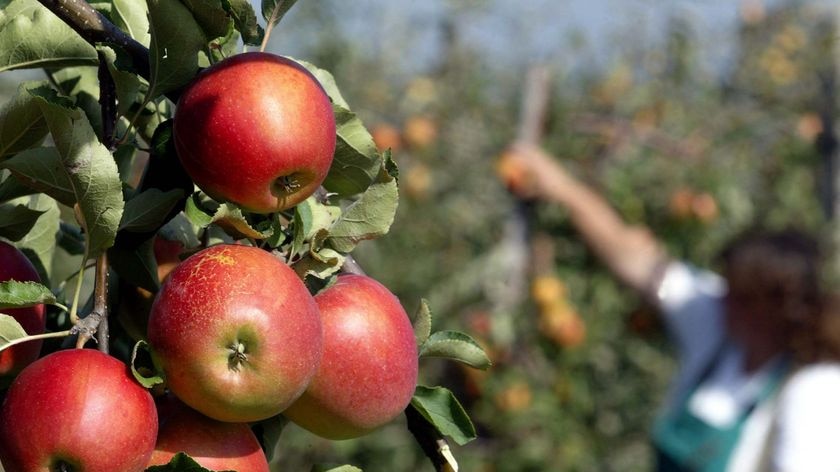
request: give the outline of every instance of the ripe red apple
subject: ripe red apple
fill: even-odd
[[[336,128],[331,101],[315,77],[295,61],[267,53],[251,52],[232,56],[204,70],[184,92],[179,99],[174,118],[174,138],[177,152],[184,168],[198,186],[214,199],[233,202],[252,212],[269,213],[292,207],[314,193],[326,176],[331,165],[336,143]]]
[[[26,367],[14,381],[0,410],[0,461],[8,472],[72,470],[77,471],[128,472],[144,470],[153,451],[158,427],[157,414],[152,396],[136,382],[123,362],[96,350],[86,349],[70,349],[49,354]]]
[[[409,318],[399,301],[386,287],[370,277],[349,274],[339,276],[336,283],[315,296],[324,326],[324,354],[317,374],[304,394],[283,413],[292,421],[317,435],[331,439],[346,439],[364,435],[392,420],[401,413],[410,401],[415,390],[418,372],[418,356],[415,338]]]
[[[156,445],[148,466],[168,464],[178,452],[184,452],[194,459],[199,465],[211,470],[228,470],[254,472],[268,472],[269,468],[267,460],[255,435],[247,424],[222,422],[211,419],[191,409],[174,399],[166,399],[167,406],[158,410],[161,422]]]
[[[237,245],[217,245],[194,254],[175,268],[159,291],[152,306],[147,332],[153,357],[165,374],[167,386],[183,402],[207,416],[221,421],[244,422],[261,420],[278,414],[303,392],[316,372],[322,353],[322,330],[317,305],[307,289],[291,268],[266,251],[254,247]]]
[[[32,281],[40,283],[40,279],[33,265],[20,250],[8,243],[0,241],[0,282],[12,280],[21,282]],[[22,369],[37,359],[40,353],[42,341],[38,340],[20,344],[7,349],[0,352],[0,377],[11,377],[15,375]],[[42,304],[30,307],[0,310],[2,313],[12,316],[24,329],[30,335],[43,333],[45,329],[45,308]]]

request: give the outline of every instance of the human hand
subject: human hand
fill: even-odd
[[[536,145],[523,142],[516,142],[503,152],[496,164],[496,171],[500,179],[509,190],[521,198],[528,199],[550,199],[555,193],[568,185],[572,180],[560,163],[552,156]]]

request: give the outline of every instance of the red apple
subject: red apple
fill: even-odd
[[[33,265],[20,250],[8,243],[0,241],[0,282],[12,280],[21,282],[32,281],[40,283],[40,279]],[[40,353],[42,341],[38,340],[20,344],[7,349],[0,352],[0,377],[11,377],[15,375],[22,369],[37,359]],[[43,304],[30,307],[0,310],[2,313],[12,316],[24,329],[30,335],[43,333],[45,329],[45,308]]]
[[[0,461],[8,472],[69,470],[92,472],[143,471],[153,451],[158,427],[157,414],[152,396],[134,380],[124,363],[99,351],[88,349],[71,349],[52,353],[27,366],[14,381],[0,410]]]
[[[167,386],[183,402],[207,416],[221,421],[244,422],[261,420],[278,414],[303,393],[317,369],[322,353],[322,330],[317,305],[304,284],[289,267],[266,251],[254,247],[237,245],[216,245],[192,255],[173,270],[159,291],[152,306],[147,332],[153,357],[165,374]]]
[[[336,143],[336,128],[331,101],[315,77],[294,60],[266,53],[252,52],[232,56],[203,71],[179,98],[174,119],[174,138],[177,152],[185,169],[199,187],[214,199],[233,202],[252,212],[269,213],[292,207],[305,199],[315,191],[325,178],[331,165]]]
[[[387,288],[370,277],[349,274],[339,276],[336,283],[315,296],[324,326],[324,354],[317,374],[304,394],[283,413],[295,423],[320,436],[330,439],[345,439],[362,436],[392,420],[401,413],[410,401],[415,390],[418,372],[418,356],[415,338],[409,318],[399,301]]]
[[[211,470],[228,470],[254,472],[269,472],[267,460],[255,435],[247,424],[221,422],[206,417],[179,402],[167,399],[165,408],[159,410],[161,422],[156,445],[148,466],[168,464],[179,451],[187,454],[200,465]]]

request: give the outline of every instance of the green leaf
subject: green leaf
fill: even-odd
[[[262,0],[261,6],[261,10],[263,17],[269,26],[277,24],[295,3],[298,0]]]
[[[83,255],[85,250],[85,239],[79,227],[62,222],[60,224],[58,238],[58,245],[70,255]]]
[[[36,190],[22,184],[18,178],[13,175],[8,171],[4,173],[0,170],[0,202],[4,202],[24,196],[30,195],[37,192]],[[4,174],[6,178],[2,178]]]
[[[195,20],[204,32],[206,38],[205,42],[215,38],[224,37],[228,35],[233,28],[233,20],[229,16],[221,0],[180,0],[192,13]]]
[[[343,196],[357,194],[365,190],[376,177],[382,164],[382,160],[378,154],[372,137],[358,117],[352,112],[334,105],[337,130],[336,149],[332,166],[328,175],[323,184],[326,189]]]
[[[14,245],[27,256],[35,267],[43,283],[47,283],[52,280],[52,265],[57,243],[60,224],[60,212],[57,202],[53,199],[43,194],[36,194],[20,200],[26,201],[29,208],[42,212],[34,227]]]
[[[359,242],[380,237],[388,232],[395,216],[398,204],[398,195],[397,182],[383,167],[376,181],[367,188],[360,198],[345,209],[342,215],[329,230],[330,236],[327,243],[339,252],[348,253],[352,251]]]
[[[205,202],[203,199],[203,195],[199,192],[194,192],[187,200],[185,205],[184,214],[190,222],[192,224],[199,228],[204,228],[208,226],[212,223],[215,210],[208,209],[207,204],[212,202]]]
[[[317,251],[311,251],[291,266],[301,279],[311,275],[320,279],[325,279],[339,271],[344,263],[345,256],[329,248],[324,248]]]
[[[137,356],[141,349],[148,353],[149,349],[148,342],[141,340],[136,342],[132,350],[130,366],[134,378],[145,388],[151,388],[156,385],[163,384],[164,382],[163,378],[156,373],[149,374],[143,373],[136,367]],[[180,469],[172,469],[175,470],[182,470]],[[143,369],[144,371],[149,369]]]
[[[103,52],[109,72],[113,80],[116,89],[118,114],[124,116],[128,115],[132,108],[137,106],[137,102],[141,99],[140,94],[144,82],[137,74],[130,70],[125,70],[119,66],[122,62],[118,59],[124,52],[120,49],[115,50],[109,47],[102,46],[98,49]],[[136,2],[145,7],[146,2]]]
[[[39,145],[48,134],[47,126],[40,109],[32,96],[26,91],[31,88],[44,84],[28,82],[20,85],[15,96],[0,108],[0,162],[4,158],[26,149]]]
[[[135,286],[143,288],[153,293],[157,292],[161,286],[158,277],[158,268],[154,253],[154,233],[139,241],[137,239],[146,233],[130,233],[120,232],[117,237],[115,245],[108,250],[109,262],[121,279]]]
[[[264,35],[264,30],[259,24],[252,4],[247,0],[222,0],[223,7],[233,19],[236,30],[240,32],[244,43],[250,45],[259,45],[263,39]]]
[[[314,465],[311,472],[363,472],[363,470],[357,467],[350,465],[344,465],[327,469],[325,466]]]
[[[148,0],[151,40],[150,41],[150,59],[151,77],[148,98],[151,99],[175,90],[185,85],[194,78],[199,69],[199,53],[206,47],[207,41],[203,31],[188,8],[179,1],[169,0]]]
[[[35,148],[26,150],[3,162],[0,167],[9,169],[19,181],[29,187],[52,197],[63,204],[72,207],[76,201],[76,197],[71,180],[65,170],[61,157],[56,148]]]
[[[148,467],[144,472],[213,472],[201,466],[193,459],[188,455],[182,452],[178,452],[167,465],[161,465]],[[217,472],[236,472],[234,471],[214,471]]]
[[[113,23],[122,30],[137,41],[147,47],[150,43],[148,7],[146,2],[133,0],[111,0],[113,7],[110,15]]]
[[[297,256],[302,250],[305,242],[311,240],[316,233],[332,226],[341,215],[341,209],[335,206],[327,205],[321,203],[313,196],[311,196],[296,206],[293,221],[294,237],[290,253]]]
[[[281,439],[282,433],[285,428],[289,423],[288,419],[282,415],[276,415],[258,423],[259,427],[257,430],[261,432],[259,440],[262,445],[265,452],[266,458],[269,463],[270,468],[276,463],[280,461],[283,454],[287,451],[288,447],[286,443]]]
[[[41,88],[29,91],[39,99],[39,103],[62,161],[63,167],[71,183],[80,211],[81,221],[86,233],[86,258],[95,258],[113,244],[123,211],[124,205],[121,182],[116,164],[110,153],[98,140],[86,117],[79,109],[67,106],[66,99],[56,95],[53,90]]]
[[[0,352],[12,341],[28,336],[28,335],[21,325],[10,315],[0,313]]]
[[[419,353],[420,357],[441,357],[459,361],[473,367],[484,370],[490,367],[491,363],[488,357],[484,351],[469,335],[455,331],[440,331],[432,334],[429,337],[420,347]]]
[[[432,314],[426,299],[421,299],[420,304],[414,318],[413,327],[418,348],[424,344],[431,334],[432,318]]]
[[[119,229],[136,232],[154,231],[164,224],[168,214],[183,195],[182,190],[176,189],[164,192],[154,187],[138,194],[126,202]]]
[[[17,241],[24,237],[33,227],[39,218],[44,213],[41,211],[33,210],[22,204],[0,204],[0,215],[4,215],[0,222],[0,236],[12,241]]]
[[[254,239],[264,239],[271,236],[273,230],[259,231],[251,226],[239,208],[231,204],[225,203],[220,206],[212,217],[211,222],[222,228],[226,233],[235,239],[253,238]]]
[[[0,282],[0,309],[28,307],[46,303],[47,304],[55,304],[56,298],[49,288],[39,283],[29,281],[23,282],[8,280],[10,281]]]
[[[166,240],[181,242],[186,249],[198,247],[200,243],[198,238],[196,229],[183,212],[179,212],[162,227],[157,233]]]
[[[6,5],[0,12],[0,72],[8,70],[26,68],[54,68],[85,64],[90,65],[97,65],[97,55],[95,49],[55,15],[35,0],[14,0],[2,2]]]
[[[452,438],[458,445],[463,445],[476,438],[476,432],[473,424],[466,412],[451,391],[442,387],[427,387],[418,385],[411,401],[410,406],[414,408],[432,425],[443,435]]]

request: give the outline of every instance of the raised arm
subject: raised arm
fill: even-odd
[[[654,301],[659,278],[669,259],[662,245],[646,227],[628,225],[605,199],[591,188],[574,178],[561,166],[557,160],[538,147],[518,142],[511,147],[502,159],[509,175],[515,175],[519,178],[507,179],[511,190],[523,197],[536,199],[561,205],[567,209],[572,223],[590,248],[620,280],[650,300]]]

